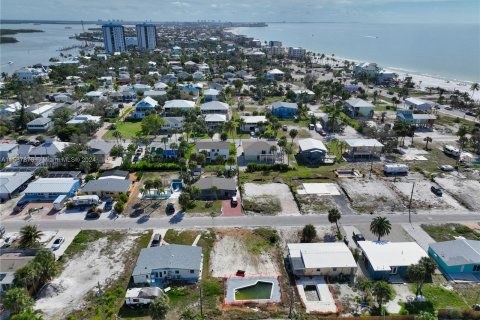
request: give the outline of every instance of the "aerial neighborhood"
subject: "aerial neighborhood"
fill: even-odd
[[[2,319],[240,319],[324,319],[328,317],[373,317],[377,319],[480,319],[480,104],[474,97],[480,89],[478,83],[463,91],[421,86],[413,77],[401,76],[370,62],[357,63],[298,47],[289,47],[274,39],[264,41],[235,33],[230,28],[249,25],[216,22],[127,24],[107,21],[76,36],[86,39],[76,54],[64,55],[50,63],[24,67],[3,76],[0,100],[0,299]]]

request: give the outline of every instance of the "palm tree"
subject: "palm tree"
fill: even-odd
[[[374,283],[372,290],[373,295],[375,296],[379,307],[379,310],[382,310],[383,304],[384,303],[390,301],[393,297],[393,291],[389,283],[388,283],[384,281],[378,281]]]
[[[328,219],[330,223],[335,223],[336,225],[338,234],[340,234],[339,225],[338,227],[338,222],[341,218],[341,214],[339,210],[337,208],[333,208],[328,210]]]
[[[31,298],[26,290],[22,288],[13,288],[4,292],[3,299],[3,304],[5,308],[10,311],[12,315],[18,314],[33,306],[35,301]]]
[[[233,135],[234,130],[235,130],[235,125],[233,121],[227,121],[224,126],[225,131],[226,131],[234,136],[233,137],[233,140],[235,144],[235,135]]]
[[[161,143],[163,143],[165,148],[163,149],[166,150],[167,148],[167,144],[169,140],[168,137],[162,137],[161,139]]]
[[[426,137],[422,140],[426,142],[425,150],[429,151],[428,150],[428,146],[429,142],[432,142],[432,138],[430,137]]]
[[[148,179],[144,181],[144,187],[145,189],[147,194],[149,194],[150,190],[152,189],[154,184],[153,180]]]
[[[370,231],[375,235],[378,237],[378,241],[380,241],[381,237],[385,236],[389,234],[391,230],[391,224],[389,220],[387,218],[383,217],[375,217],[372,221],[370,225]]]
[[[34,259],[34,263],[37,274],[37,288],[34,288],[35,290],[42,286],[54,278],[58,272],[58,266],[56,262],[55,255],[50,250],[42,249],[37,254]]]
[[[472,92],[472,100],[475,92],[475,91],[479,91],[480,89],[480,84],[478,83],[473,83],[470,88],[470,89]]]
[[[308,224],[307,226],[306,224],[302,231],[302,240],[305,242],[311,242],[316,238],[317,234],[315,227],[311,224]]]
[[[244,127],[245,123],[244,117],[243,119],[241,116],[238,120],[238,126],[240,129]],[[240,139],[239,146],[241,143],[242,136],[240,134]]]
[[[230,171],[232,167],[236,162],[235,157],[233,156],[229,156],[227,159],[227,163],[230,167]]]
[[[298,134],[298,130],[296,129],[291,129],[289,133],[290,136],[292,140],[292,144],[293,142],[293,141]]]
[[[9,319],[14,320],[44,320],[44,319],[41,315],[41,311],[39,310],[35,310],[30,307],[29,307],[21,313],[13,316]]]
[[[277,143],[281,150],[282,165],[284,162],[284,151],[287,144],[287,141],[285,136],[282,136]]]
[[[123,137],[120,131],[116,130],[115,129],[112,133],[112,135],[115,139],[116,137],[117,144],[119,144],[119,142]]]
[[[287,143],[284,149],[286,154],[287,154],[287,165],[289,165],[290,159],[290,155],[292,155],[294,150],[293,149],[293,143]]]
[[[34,248],[39,246],[40,245],[39,241],[41,238],[43,234],[43,232],[39,230],[38,229],[37,225],[29,225],[22,227],[20,231],[20,236],[19,247],[22,248]]]
[[[269,152],[273,155],[273,159],[272,160],[274,164],[276,159],[277,146],[273,145],[272,145],[269,150]]]

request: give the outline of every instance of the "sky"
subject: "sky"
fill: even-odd
[[[297,22],[366,22],[419,23],[471,23],[480,24],[480,0],[135,0],[0,0],[0,15],[1,19],[60,20],[109,20],[116,19],[130,21],[184,21],[213,20],[247,22],[274,22],[278,21]]]

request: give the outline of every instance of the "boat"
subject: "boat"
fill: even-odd
[[[8,61],[8,64],[11,65],[13,64],[13,61]]]

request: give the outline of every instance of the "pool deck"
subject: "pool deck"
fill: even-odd
[[[277,277],[259,276],[257,277],[254,276],[250,277],[234,277],[226,279],[226,289],[225,304],[241,304],[246,302],[261,303],[276,303],[281,302],[281,293]],[[235,300],[235,291],[236,289],[254,285],[259,281],[264,282],[268,282],[273,284],[272,291],[270,299],[252,300]]]
[[[334,298],[329,289],[328,285],[323,277],[313,277],[311,278],[305,278],[297,280],[296,285],[297,291],[302,301],[302,303],[305,307],[307,313],[313,312],[326,313],[337,313],[337,307]],[[319,301],[311,301],[307,300],[304,288],[308,285],[313,285],[316,287],[317,293],[320,299]]]

